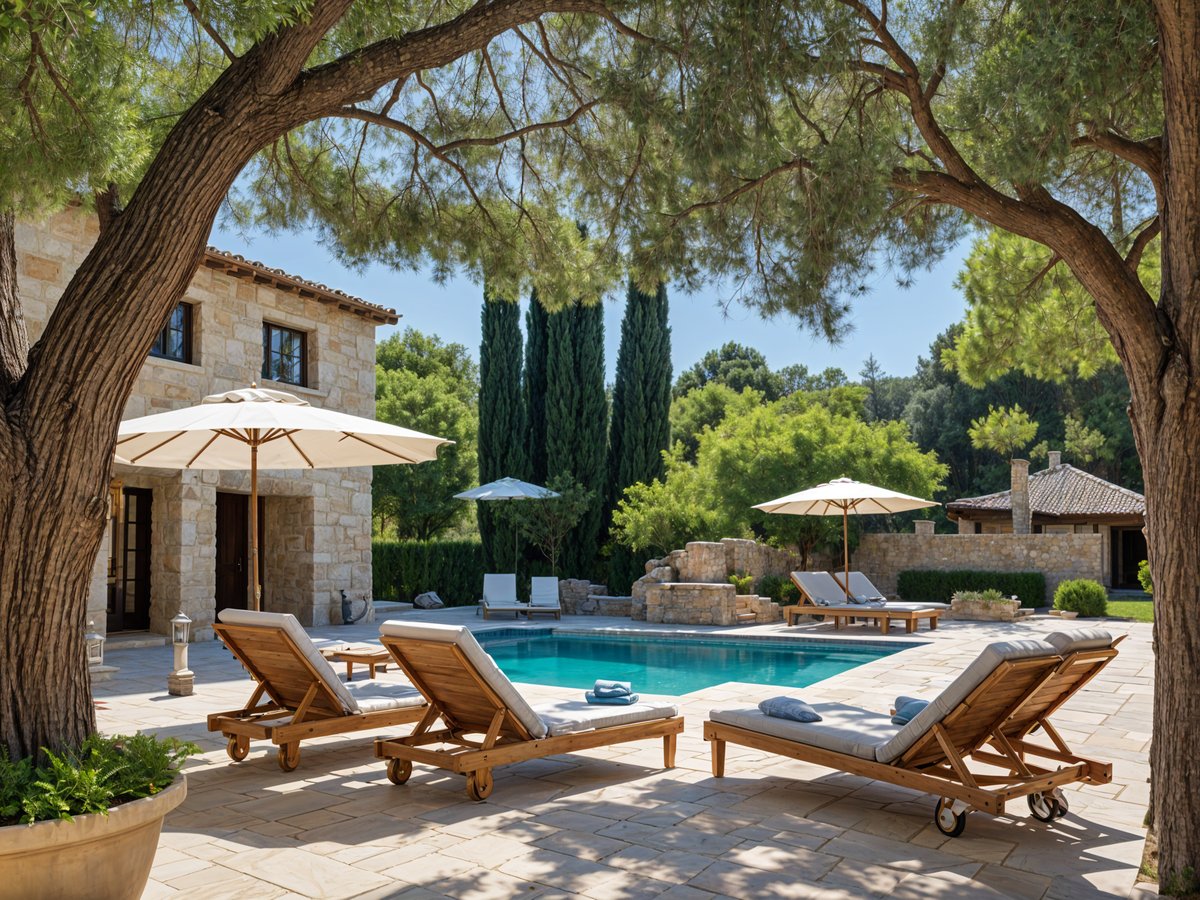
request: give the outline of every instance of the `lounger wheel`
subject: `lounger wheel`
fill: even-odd
[[[1069,810],[1069,805],[1063,793],[1057,789],[1052,792],[1040,792],[1029,795],[1027,799],[1030,811],[1034,818],[1043,822],[1049,822],[1066,815]]]
[[[230,759],[235,762],[239,762],[245,760],[248,754],[249,748],[249,740],[246,736],[232,735],[228,735],[227,752]]]
[[[277,752],[278,764],[282,771],[286,772],[290,772],[294,770],[298,767],[300,758],[300,750],[298,741],[286,744],[280,745]]]
[[[388,761],[386,771],[388,779],[394,784],[399,785],[405,784],[412,774],[412,762],[408,760],[393,758]]]
[[[489,796],[493,788],[493,779],[490,769],[481,769],[468,774],[467,783],[467,792],[471,799],[481,801]]]
[[[934,818],[935,824],[939,831],[949,837],[956,837],[961,835],[965,829],[967,811],[955,812],[954,807],[954,801],[944,798],[940,798],[936,805]]]

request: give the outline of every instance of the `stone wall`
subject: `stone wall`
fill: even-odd
[[[729,626],[737,623],[736,590],[732,584],[698,583],[669,583],[650,586],[645,596],[645,620],[649,623]]]
[[[1046,602],[1050,600],[1058,584],[1067,579],[1084,578],[1104,582],[1103,539],[1101,534],[936,534],[869,534],[864,535],[852,558],[852,569],[864,572],[881,592],[889,596],[896,595],[898,573],[909,569],[947,571],[964,569],[1013,572],[1038,571],[1045,575],[1047,589]]]
[[[126,419],[193,405],[209,394],[247,387],[253,382],[297,395],[316,406],[373,418],[375,409],[375,321],[365,314],[201,266],[182,299],[193,305],[193,363],[148,357],[121,418]],[[266,498],[264,609],[294,612],[303,623],[317,625],[340,621],[340,590],[371,594],[371,468],[263,472],[259,476],[260,494]],[[151,629],[166,634],[169,620],[181,609],[194,620],[193,635],[198,639],[212,638],[215,584],[215,492],[250,493],[248,472],[174,472],[116,465],[113,476],[128,486],[153,487]],[[16,237],[19,291],[31,341],[37,341],[69,280],[97,238],[96,218],[71,209],[41,223],[17,222]],[[263,320],[306,332],[308,353],[307,388],[261,379]],[[99,631],[105,632],[108,541],[104,542],[87,608]]]

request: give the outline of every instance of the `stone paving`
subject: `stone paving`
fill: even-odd
[[[467,800],[462,778],[418,765],[406,786],[392,786],[372,753],[372,732],[304,742],[299,769],[282,774],[266,744],[255,743],[246,762],[230,764],[221,739],[205,731],[206,713],[238,707],[250,694],[250,681],[218,642],[192,645],[197,693],[186,699],[166,695],[171,648],[116,650],[107,659],[121,669],[114,680],[96,686],[100,726],[107,732],[149,731],[197,741],[207,752],[188,763],[188,800],[166,820],[146,897],[261,898],[450,898],[567,897],[685,900],[716,897],[856,898],[860,897],[933,898],[1143,896],[1154,892],[1134,885],[1144,839],[1152,697],[1151,625],[1111,621],[1105,626],[1128,635],[1116,660],[1054,718],[1064,737],[1089,755],[1115,762],[1113,784],[1069,790],[1071,814],[1050,826],[1033,820],[1020,802],[1003,818],[971,813],[964,837],[948,840],[931,824],[933,797],[730,745],[726,778],[713,779],[701,722],[714,706],[749,705],[784,691],[812,701],[838,700],[886,710],[897,693],[933,696],[992,640],[1045,634],[1061,622],[1041,617],[1014,623],[952,623],[911,637],[894,629],[889,641],[922,644],[799,690],[729,682],[679,699],[687,719],[675,769],[663,772],[658,740],[523,763],[496,770],[495,790],[485,804]],[[829,625],[670,629],[671,631],[835,637]],[[568,616],[560,623],[519,623],[519,627],[631,628],[630,620]],[[510,623],[480,620],[468,609],[406,615],[485,628]],[[374,635],[375,626],[313,629],[318,636],[363,640]],[[531,700],[576,695],[577,691],[527,685]],[[837,640],[881,639],[877,630],[859,626],[837,633]]]

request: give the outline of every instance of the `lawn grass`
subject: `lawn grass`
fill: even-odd
[[[1128,618],[1141,622],[1154,622],[1153,601],[1149,600],[1114,600],[1110,599],[1107,604],[1107,615],[1114,617]]]

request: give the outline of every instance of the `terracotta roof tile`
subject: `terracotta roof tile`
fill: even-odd
[[[247,258],[241,255],[209,246],[206,250],[203,265],[232,276],[260,283],[268,283],[277,289],[289,292],[295,292],[304,297],[328,304],[336,304],[340,309],[370,318],[378,324],[395,324],[400,319],[395,310],[351,295],[344,292]]]
[[[1067,464],[1061,464],[1029,475],[1029,486],[1031,510],[1034,515],[1058,516],[1084,516],[1145,515],[1145,500],[1143,495],[1105,480]],[[1011,510],[1011,490],[976,497],[959,499],[946,504],[947,510],[953,512],[986,511],[1006,512]]]

